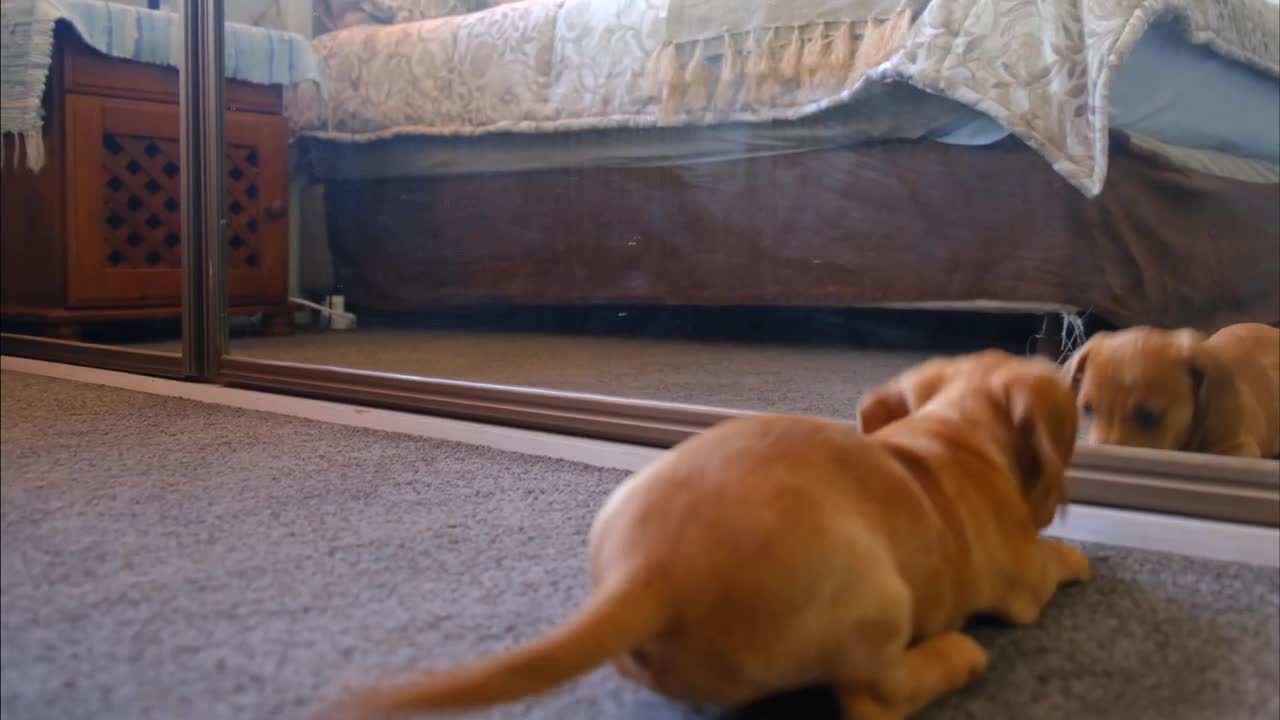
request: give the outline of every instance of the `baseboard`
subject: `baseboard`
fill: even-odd
[[[186,382],[6,356],[0,359],[0,369],[113,387],[132,391],[345,425],[484,446],[507,451],[558,458],[596,466],[635,471],[660,456],[661,450],[618,443],[330,402],[206,384]],[[1280,529],[1270,528],[1094,506],[1072,504],[1047,531],[1050,535],[1083,542],[1095,542],[1280,568]]]

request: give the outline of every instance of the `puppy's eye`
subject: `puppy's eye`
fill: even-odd
[[[1083,416],[1087,418],[1091,418],[1094,414],[1094,408],[1092,403],[1087,402],[1082,405],[1081,410]]]
[[[1146,407],[1139,407],[1134,411],[1132,420],[1137,427],[1144,430],[1153,430],[1160,426],[1163,420],[1161,413]]]

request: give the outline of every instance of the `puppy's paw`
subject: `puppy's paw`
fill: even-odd
[[[942,696],[966,687],[989,666],[988,652],[974,638],[959,632],[948,632],[922,641],[889,667],[868,687],[856,686],[842,694],[846,720],[884,720],[910,717]]]
[[[1012,594],[992,609],[993,613],[1012,625],[1024,626],[1032,624],[1037,621],[1043,609],[1043,603],[1032,598],[1028,592],[1024,591]]]
[[[907,714],[903,709],[894,707],[870,695],[854,695],[843,698],[844,720],[905,720]]]
[[[989,665],[989,654],[975,639],[964,633],[954,632],[939,636],[936,640],[938,654],[945,659],[945,665],[950,682],[951,689],[958,689],[968,685],[979,675],[985,672]]]
[[[1068,583],[1085,582],[1091,578],[1091,568],[1089,560],[1082,550],[1073,545],[1059,544],[1059,551],[1060,561],[1063,569],[1062,581]]]

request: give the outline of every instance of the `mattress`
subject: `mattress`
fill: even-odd
[[[1173,19],[1165,18],[1153,23],[1140,39],[1112,82],[1109,111],[1111,127],[1186,150],[1210,150],[1217,154],[1264,161],[1273,167],[1280,163],[1280,80],[1252,67],[1226,58],[1207,48],[1190,42]],[[1008,130],[988,116],[976,112],[958,125],[939,134],[936,139],[956,144],[985,145],[1007,136]]]
[[[900,140],[918,140],[965,146],[989,145],[1005,139],[1010,133],[997,123],[956,102],[901,84],[878,87],[879,101],[852,107],[836,108],[816,116],[795,121],[761,124],[729,124],[703,127],[600,130],[538,134],[501,133],[468,137],[405,137],[370,143],[350,143],[328,140],[308,140],[303,156],[310,174],[318,180],[358,180],[540,171],[564,168],[618,168],[692,164],[826,150],[860,143]],[[1280,183],[1280,165],[1272,161],[1213,149],[1174,144],[1139,131],[1125,132],[1135,146],[1187,170],[1253,183]],[[1134,123],[1144,130],[1150,123]]]
[[[416,141],[384,153],[390,163],[382,175],[539,169],[570,165],[694,162],[810,150],[855,142],[916,137],[963,145],[985,145],[1015,133],[1087,196],[1098,193],[1105,178],[1107,137],[1112,128],[1150,139],[1152,148],[1176,148],[1181,161],[1212,172],[1228,164],[1254,177],[1272,176],[1280,156],[1280,52],[1272,33],[1279,28],[1274,5],[1265,0],[1126,2],[1054,0],[1025,7],[1025,0],[931,0],[891,59],[835,88],[779,83],[764,100],[744,90],[726,106],[704,96],[671,114],[663,86],[652,85],[653,57],[662,57],[661,2],[628,3],[621,0],[528,0],[466,16],[383,27],[354,28],[323,36],[314,43],[328,67],[328,96],[303,87],[290,98],[290,115],[299,136],[341,143],[367,143],[399,137]],[[711,72],[724,72],[735,43],[728,34],[717,52]],[[920,88],[949,102],[932,103],[890,88],[896,84]],[[404,148],[427,147],[437,160],[403,157]],[[1001,45],[1005,37],[1041,37],[1042,43]],[[687,77],[694,77],[700,57],[689,59]],[[512,158],[507,168],[495,164],[499,155]],[[446,142],[462,138],[484,138],[485,142]]]

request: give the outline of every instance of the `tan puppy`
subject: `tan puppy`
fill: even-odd
[[[1110,333],[1098,333],[1068,361],[1065,371],[1076,391],[1081,412],[1088,426],[1088,442],[1253,457],[1280,457],[1280,330],[1263,324],[1248,323],[1228,326],[1210,337],[1191,329],[1171,330],[1137,327]]]
[[[601,509],[589,536],[593,594],[575,616],[531,645],[460,669],[419,675],[353,696],[329,718],[365,718],[468,708],[513,700],[550,689],[612,660],[622,675],[673,699],[733,706],[781,690],[816,684],[838,686],[849,718],[904,718],[967,683],[988,664],[987,653],[960,628],[973,613],[994,613],[1019,624],[1034,621],[1061,582],[1086,579],[1089,562],[1078,549],[1038,537],[1065,499],[1064,471],[1074,447],[1078,421],[1069,387],[1053,364],[994,352],[926,363],[869,396],[860,413],[867,437],[841,424],[806,417],[762,416],[731,420],[688,440],[619,486]]]

